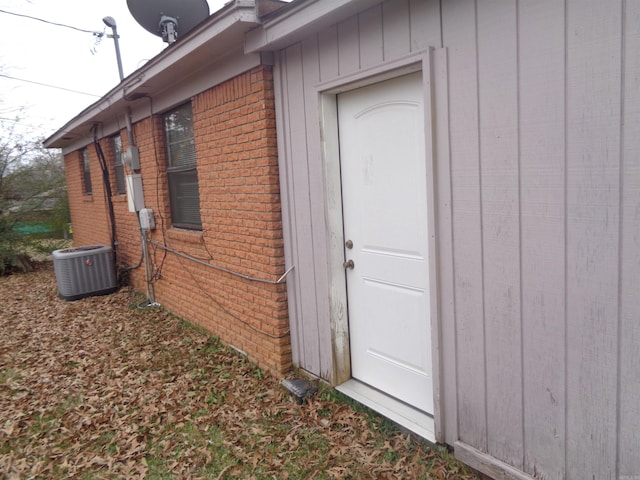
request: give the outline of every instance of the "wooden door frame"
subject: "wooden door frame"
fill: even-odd
[[[438,440],[442,438],[442,410],[440,405],[442,380],[441,357],[441,329],[439,318],[437,230],[436,218],[437,193],[436,189],[433,134],[432,129],[434,124],[433,109],[432,48],[346,76],[314,86],[318,97],[320,134],[325,190],[325,212],[327,223],[328,264],[329,280],[329,307],[333,362],[333,377],[330,382],[335,386],[351,379],[346,277],[343,266],[344,258],[344,239],[339,144],[337,100],[337,94],[422,70],[424,103],[425,146],[427,181],[427,204],[429,237],[428,241],[429,263],[432,364],[435,433]]]

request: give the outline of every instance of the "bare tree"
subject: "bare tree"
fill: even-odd
[[[0,274],[9,267],[18,267],[25,270],[29,251],[33,251],[33,234],[39,230],[60,232],[69,221],[69,217],[62,156],[59,151],[48,150],[43,147],[41,139],[25,133],[19,128],[19,117],[14,121],[0,120]]]

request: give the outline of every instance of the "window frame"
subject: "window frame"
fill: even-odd
[[[93,194],[90,165],[90,159],[89,155],[88,148],[83,148],[81,154],[81,165],[82,175],[83,189],[83,193],[88,196],[92,196]]]
[[[126,182],[125,177],[123,156],[124,152],[122,146],[122,138],[120,134],[116,134],[110,138],[112,153],[112,164],[114,171],[114,183],[116,195],[122,195],[126,194]]]
[[[195,142],[195,136],[193,122],[193,112],[191,102],[187,102],[163,114],[162,119],[166,157],[166,171],[172,226],[192,230],[202,230],[202,226]]]

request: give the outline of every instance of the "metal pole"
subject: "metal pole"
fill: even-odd
[[[121,82],[124,78],[123,70],[120,51],[119,44],[119,36],[117,33],[117,26],[114,18],[109,16],[103,18],[103,22],[112,29],[112,35],[106,35],[110,38],[113,38],[114,42],[119,73],[120,80]]]
[[[147,241],[147,231],[141,227],[140,223],[139,212],[138,217],[145,268],[145,280],[147,292],[147,306],[152,306],[157,305],[155,298],[155,292],[152,280],[152,275],[150,262],[150,258]],[[116,21],[113,17],[108,16],[103,18],[103,22],[112,29],[112,35],[106,35],[110,38],[113,38],[116,52],[116,56],[120,80],[122,83],[124,76],[119,45]],[[130,111],[127,107],[126,118],[126,123],[129,145],[133,147],[133,133],[131,121]]]
[[[146,282],[147,296],[148,306],[152,306],[156,305],[155,294],[154,287],[152,281],[151,274],[150,257],[148,249],[146,234],[145,230],[140,228],[143,251],[145,267],[145,278]]]

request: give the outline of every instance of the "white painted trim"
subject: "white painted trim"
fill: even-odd
[[[464,463],[496,480],[535,480],[535,478],[498,459],[471,446],[459,441],[454,443],[454,452],[457,459]]]
[[[389,419],[417,435],[432,443],[436,443],[434,419],[429,415],[397,400],[363,383],[352,379],[336,387],[337,390]]]
[[[428,65],[429,54],[428,50],[414,52],[390,62],[384,62],[374,66],[360,70],[348,75],[344,75],[334,79],[315,85],[316,91],[327,94],[337,94],[372,84],[377,83],[402,75],[419,71],[423,68],[426,61]]]
[[[319,118],[321,142],[321,153],[323,161],[325,180],[325,196],[326,200],[325,211],[327,228],[329,297],[329,307],[331,330],[333,374],[332,382],[334,385],[347,381],[351,376],[350,346],[347,303],[346,280],[343,266],[344,258],[344,242],[341,175],[339,156],[339,139],[336,95],[322,93],[319,97]]]
[[[434,399],[434,416],[430,418],[434,425],[431,429],[432,441],[444,439],[443,424],[444,417],[441,392],[443,388],[441,361],[441,331],[439,305],[439,289],[437,235],[437,186],[433,132],[434,118],[433,106],[432,49],[411,54],[392,62],[385,63],[338,79],[316,85],[319,98],[319,118],[327,203],[325,207],[327,223],[330,289],[329,294],[334,372],[333,384],[350,383],[350,373],[349,328],[348,323],[346,281],[342,264],[344,260],[344,242],[340,168],[339,161],[339,145],[336,95],[340,93],[410,73],[422,70],[424,94],[425,135],[425,147],[427,167],[427,185],[430,195],[427,201],[429,232],[429,268],[431,311],[432,375]],[[396,401],[393,406],[402,404]]]
[[[434,410],[433,414],[436,426],[435,433],[436,439],[441,442],[444,438],[443,429],[443,410],[442,399],[443,383],[441,361],[442,336],[441,332],[439,292],[440,288],[439,279],[440,263],[438,245],[438,240],[437,205],[438,205],[436,156],[434,138],[435,113],[434,106],[433,49],[429,49],[428,54],[423,57],[422,66],[424,106],[424,120],[425,130],[424,134],[427,190],[428,195],[427,202],[428,228],[429,235],[428,244],[429,259],[430,317],[432,364],[433,400]]]
[[[457,438],[457,395],[455,374],[456,356],[456,352],[453,291],[452,210],[450,163],[448,94],[448,61],[446,48],[434,49],[432,57],[432,75],[433,87],[431,91],[433,102],[432,128],[433,141],[435,196],[436,226],[438,235],[436,241],[437,245],[438,311],[438,334],[439,348],[438,357],[439,396],[434,404],[441,406],[441,411],[436,411],[436,438],[442,443],[453,443]]]

